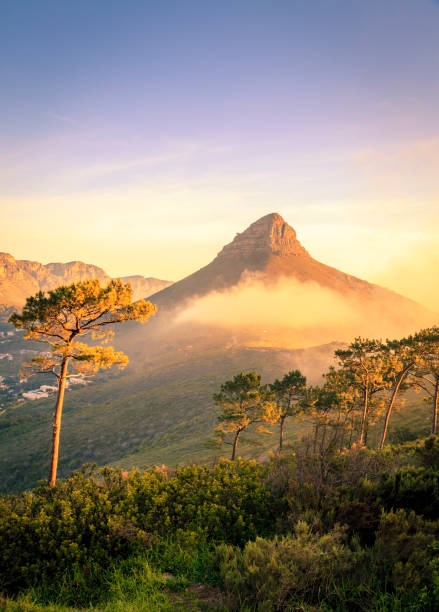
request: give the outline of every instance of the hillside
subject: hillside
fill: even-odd
[[[211,434],[216,421],[216,411],[211,398],[222,382],[244,368],[261,372],[265,382],[270,382],[289,369],[300,367],[316,383],[333,355],[335,344],[311,349],[293,351],[240,348],[227,350],[205,349],[198,351],[190,348],[164,353],[141,364],[134,361],[122,375],[108,375],[84,388],[72,389],[66,395],[61,436],[60,476],[66,476],[86,462],[96,462],[101,465],[111,463],[127,467],[136,466],[187,463],[198,459],[213,460],[215,452],[204,449],[204,443]],[[18,490],[35,485],[38,480],[47,476],[51,429],[51,408],[53,400],[43,399],[20,404],[0,416],[0,491]],[[243,453],[261,453],[260,447],[243,447]]]

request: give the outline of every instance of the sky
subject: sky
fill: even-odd
[[[176,280],[207,264],[234,235],[265,214],[278,211],[296,230],[299,238],[314,257],[343,270],[400,291],[433,307],[439,297],[436,286],[439,258],[439,2],[435,0],[173,0],[45,0],[23,2],[0,0],[0,251],[40,262],[81,260],[101,266],[112,276],[138,274]]]

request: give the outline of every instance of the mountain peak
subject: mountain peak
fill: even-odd
[[[309,257],[308,253],[298,240],[294,229],[286,223],[284,219],[277,213],[271,213],[262,217],[252,224],[243,232],[237,234],[232,242],[226,245],[218,255],[219,258],[238,255],[263,254],[271,254],[283,256],[287,255],[304,256]]]

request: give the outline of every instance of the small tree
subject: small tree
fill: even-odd
[[[263,423],[274,424],[279,418],[277,407],[268,386],[260,386],[261,376],[253,371],[246,374],[240,373],[232,379],[222,384],[220,393],[214,395],[215,404],[222,409],[218,417],[219,424],[215,431],[216,435],[220,442],[232,444],[232,451],[231,460],[235,459],[237,446],[241,433],[253,424],[260,424],[258,431],[269,431],[263,427]],[[232,439],[229,443],[226,439],[227,434],[231,434]]]
[[[392,367],[390,358],[380,341],[376,340],[358,337],[348,348],[335,351],[335,355],[339,361],[339,365],[350,375],[351,385],[356,392],[357,398],[361,411],[361,423],[358,443],[362,445],[366,445],[369,422],[369,416],[373,407],[377,413],[377,402],[373,405],[374,397],[391,385],[389,378],[389,371]],[[383,402],[378,402],[380,408]]]
[[[312,452],[316,454],[320,431],[322,434],[320,445],[320,451],[323,450],[326,440],[326,431],[327,427],[331,422],[331,414],[338,405],[338,397],[337,393],[327,388],[327,386],[311,386],[306,389],[305,396],[302,402],[303,407],[313,424],[314,430]]]
[[[313,424],[314,431],[313,442],[313,454],[318,451],[319,434],[321,434],[320,443],[320,452],[325,452],[329,446],[333,446],[338,443],[342,448],[349,425],[348,420],[354,411],[356,402],[356,392],[352,385],[352,377],[350,373],[342,369],[338,370],[331,366],[329,370],[324,376],[325,381],[323,386],[311,386],[306,389],[305,396],[301,403],[304,411]],[[328,428],[332,429],[333,435],[327,440],[327,432]]]
[[[14,313],[9,320],[14,326],[25,330],[24,338],[49,345],[49,351],[38,356],[25,365],[28,377],[38,373],[50,373],[58,379],[58,390],[53,424],[52,447],[49,482],[52,487],[56,482],[62,410],[67,379],[74,376],[87,376],[115,365],[124,368],[128,362],[128,357],[122,352],[115,352],[112,346],[105,346],[115,333],[107,326],[130,320],[138,320],[144,323],[156,310],[156,306],[143,300],[132,304],[132,289],[130,284],[125,285],[119,280],[112,280],[106,287],[101,287],[98,280],[90,280],[66,286],[61,286],[47,294],[40,292],[34,296],[28,298],[21,314]],[[89,333],[95,341],[94,346],[77,341]],[[71,362],[75,373],[68,373],[68,367]]]
[[[351,371],[346,369],[337,369],[331,366],[326,374],[322,375],[325,381],[317,405],[319,411],[326,405],[329,409],[326,420],[326,425],[330,427],[333,431],[329,444],[338,444],[341,450],[346,444],[345,439],[348,434],[350,436],[346,445],[351,446],[356,420],[355,418],[358,406],[359,394],[358,388],[355,385],[354,377]]]
[[[437,426],[439,406],[439,339],[434,337],[434,332],[430,339],[426,339],[424,344],[422,361],[415,366],[411,374],[411,383],[416,390],[424,390],[427,395],[425,400],[432,403],[432,412],[431,433],[437,436]]]
[[[300,402],[304,399],[306,388],[306,377],[302,375],[298,369],[285,374],[282,380],[276,379],[270,387],[275,396],[279,414],[278,422],[280,427],[279,438],[279,454],[282,450],[284,433],[284,425],[285,421],[288,416],[296,416],[301,412],[302,407]]]
[[[399,391],[407,387],[406,382],[407,376],[412,373],[416,366],[423,363],[424,356],[427,355],[432,344],[439,342],[439,327],[430,328],[422,330],[411,336],[398,340],[387,341],[386,348],[387,352],[397,361],[398,365],[394,372],[394,380],[391,390],[386,411],[380,443],[380,449],[383,448],[386,438],[391,414]]]

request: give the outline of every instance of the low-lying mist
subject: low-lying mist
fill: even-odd
[[[251,346],[274,346],[286,348],[296,348],[322,344],[334,341],[348,342],[357,336],[394,337],[405,335],[432,323],[424,314],[421,318],[415,304],[412,308],[396,300],[392,305],[388,300],[381,302],[373,297],[368,300],[342,295],[311,282],[302,283],[290,278],[285,278],[273,285],[268,285],[260,280],[247,279],[229,291],[216,292],[192,301],[186,309],[178,314],[175,320],[177,327],[196,324],[229,332],[231,338]]]

